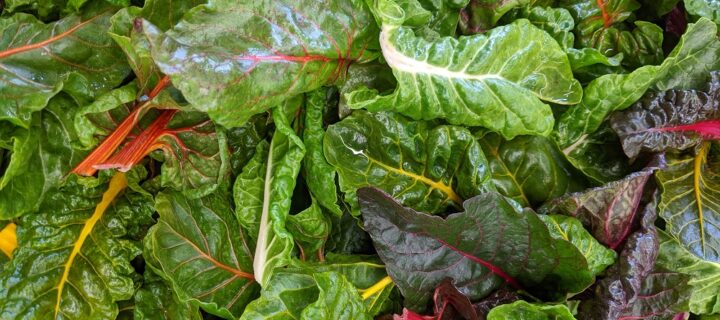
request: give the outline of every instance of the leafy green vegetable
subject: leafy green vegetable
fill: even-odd
[[[489,184],[490,175],[485,158],[480,147],[471,133],[466,129],[457,126],[437,125],[432,122],[411,121],[403,116],[391,113],[372,113],[358,111],[342,121],[329,127],[324,142],[324,152],[329,163],[334,166],[339,176],[340,189],[345,193],[345,199],[357,211],[356,189],[367,186],[374,186],[389,192],[402,203],[415,209],[432,213],[442,212],[449,206],[459,207],[463,200],[492,188]]]
[[[530,210],[519,210],[497,193],[489,192],[463,202],[466,211],[450,215],[447,219],[418,212],[402,206],[384,192],[371,188],[359,189],[359,196],[366,229],[373,238],[378,253],[385,263],[389,274],[405,297],[405,305],[412,310],[423,311],[431,290],[446,277],[450,277],[456,286],[472,299],[482,298],[505,283],[519,289],[523,287],[531,289],[551,285],[561,294],[580,292],[593,282],[593,277],[582,254],[569,242],[551,237],[545,224]],[[544,264],[545,259],[554,259],[554,264]]]
[[[708,18],[717,23],[720,22],[720,5],[716,2],[708,0],[688,0],[684,2],[686,9],[690,14]]]
[[[515,320],[525,319],[532,320],[554,319],[561,320],[571,320],[576,319],[566,305],[542,305],[529,303],[521,300],[510,304],[502,305],[492,309],[489,313],[487,317],[488,320],[502,320],[500,319]]]
[[[162,278],[155,274],[152,270],[146,269],[144,273],[144,278],[143,285],[135,294],[134,319],[163,319],[167,320],[178,319],[188,319],[197,320],[202,319],[197,306],[187,303],[182,303],[172,289],[163,282]]]

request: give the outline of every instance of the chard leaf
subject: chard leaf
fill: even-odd
[[[366,55],[371,54],[378,31],[368,10],[360,0],[329,0],[275,1],[265,0],[252,2],[218,1],[194,9],[169,31],[161,34],[157,29],[146,23],[143,28],[153,46],[152,56],[162,71],[171,77],[183,94],[194,107],[207,113],[218,124],[227,127],[242,126],[250,117],[300,93],[308,92],[328,84],[334,84],[350,62],[366,59]]]
[[[313,277],[319,289],[319,295],[317,301],[311,304],[302,311],[302,319],[361,319],[368,320],[372,318],[366,313],[365,306],[355,287],[343,276],[337,273],[329,272],[323,273],[314,273]]]
[[[720,188],[719,164],[716,151],[712,151],[711,142],[704,142],[698,149],[694,157],[686,157],[675,155],[669,156],[667,168],[657,172],[656,178],[661,191],[661,200],[658,208],[660,216],[666,221],[666,231],[679,240],[685,248],[702,259],[714,262],[720,262],[720,209],[716,199],[720,196],[719,192]]]
[[[316,199],[312,198],[312,205],[299,213],[287,217],[286,228],[298,245],[301,252],[301,259],[324,259],[324,254],[323,249],[330,232],[330,220],[324,214]]]
[[[22,216],[18,221],[18,238],[20,246],[15,252],[12,260],[0,274],[0,319],[46,319],[114,319],[118,312],[116,301],[131,299],[134,291],[133,277],[135,272],[129,261],[140,254],[140,247],[134,240],[142,236],[142,232],[152,221],[151,198],[135,193],[123,192],[127,182],[125,175],[117,174],[107,185],[96,179],[82,179],[72,175],[69,182],[58,191],[48,194],[36,214]]]
[[[338,173],[341,191],[345,192],[345,200],[351,204],[353,210],[357,210],[356,189],[367,186],[375,186],[390,193],[405,205],[424,212],[435,213],[443,212],[448,206],[459,207],[463,200],[492,188],[486,160],[480,147],[471,133],[465,128],[446,125],[437,125],[432,122],[412,121],[398,114],[384,112],[376,113],[357,111],[340,122],[329,127],[324,140],[325,157]]]
[[[606,268],[614,263],[617,255],[614,251],[607,248],[600,244],[582,225],[580,221],[572,217],[560,215],[537,215],[546,225],[552,237],[570,242],[582,253],[586,260],[591,273],[596,276],[601,274]]]
[[[650,65],[641,67],[628,74],[611,74],[602,76],[590,82],[585,89],[582,102],[562,114],[553,135],[563,152],[573,158],[571,152],[581,147],[581,142],[590,134],[598,130],[608,115],[613,111],[625,109],[641,98],[647,89],[654,85],[658,90],[666,90],[682,84],[687,85],[705,82],[705,76],[716,63],[720,44],[715,35],[717,31],[717,25],[706,19],[700,19],[696,23],[689,25],[687,30],[676,47],[660,65]]]
[[[150,268],[146,268],[144,272],[144,280],[141,288],[136,291],[134,298],[135,305],[134,310],[133,319],[140,320],[201,320],[202,318],[197,306],[180,300],[170,287],[164,283],[162,278],[153,272]]]
[[[645,186],[653,173],[654,167],[630,175],[621,180],[615,181],[600,187],[590,189],[580,192],[565,195],[548,203],[541,208],[539,212],[548,213],[557,213],[575,217],[586,227],[599,242],[613,249],[617,249],[631,232],[635,218]]]
[[[662,152],[669,150],[684,150],[692,147],[702,142],[703,137],[720,137],[720,132],[717,133],[712,129],[720,116],[718,109],[720,103],[717,99],[717,84],[710,93],[706,93],[693,90],[672,90],[664,92],[647,94],[644,98],[625,111],[615,113],[611,116],[610,121],[613,128],[619,135],[625,152],[630,158],[636,157],[641,151]],[[720,79],[714,79],[715,84]],[[717,78],[717,73],[712,77]]]
[[[119,125],[122,119],[128,117],[131,113],[132,104],[138,96],[137,83],[133,82],[123,86],[112,90],[99,96],[92,103],[82,106],[75,112],[73,124],[78,136],[77,140],[83,148],[90,148],[96,145],[105,137],[111,134]]]
[[[567,161],[550,139],[536,136],[523,136],[507,141],[495,134],[489,134],[478,140],[488,160],[492,174],[492,180],[500,193],[517,201],[524,206],[536,205],[563,195],[568,192],[583,190],[583,179]]]
[[[359,89],[349,94],[348,103],[352,109],[364,108],[370,111],[391,110],[419,120],[442,118],[453,124],[485,127],[500,134],[509,139],[521,134],[548,135],[552,129],[554,119],[549,106],[542,101],[564,104],[573,104],[580,101],[582,92],[579,82],[573,78],[567,56],[553,38],[522,18],[509,25],[496,28],[486,35],[477,35],[458,38],[442,38],[435,41],[429,41],[416,36],[410,28],[394,25],[383,24],[380,40],[383,55],[398,81],[397,89],[389,95],[379,95],[375,89]]]
[[[29,128],[33,112],[43,109],[51,98],[63,89],[74,97],[85,100],[107,91],[116,86],[127,76],[129,69],[122,56],[122,52],[113,44],[112,40],[105,32],[108,28],[111,14],[106,12],[86,19],[74,15],[49,24],[44,24],[31,15],[19,13],[0,19],[0,78],[3,82],[0,86],[0,121],[6,120],[25,128]]]
[[[168,30],[181,20],[184,14],[195,7],[208,2],[204,0],[147,0],[144,3],[140,16],[146,19],[162,30]]]
[[[637,299],[631,306],[623,312],[621,319],[668,319],[678,314],[688,310],[689,292],[688,280],[690,276],[680,273],[667,271],[663,269],[655,268],[644,280],[642,284],[642,288],[638,294]]]
[[[683,2],[688,13],[693,15],[707,18],[711,20],[716,23],[720,23],[720,4],[714,1],[710,0],[687,0]]]
[[[502,288],[497,290],[488,296],[477,302],[472,305],[476,311],[478,317],[486,317],[490,310],[498,306],[512,303],[520,299],[520,296],[514,291],[510,290],[506,288]]]
[[[692,276],[689,281],[690,289],[689,309],[692,313],[699,314],[715,314],[720,313],[720,263],[708,261],[701,259],[687,251],[680,243],[666,232],[659,230],[660,248],[656,266]]]
[[[509,304],[501,305],[492,309],[487,316],[487,320],[513,320],[536,319],[574,320],[575,318],[567,306],[559,304],[544,304],[530,303],[520,300]]]
[[[412,209],[403,207],[387,194],[375,188],[363,188],[358,191],[366,230],[370,233],[381,259],[385,262],[388,273],[405,297],[405,304],[410,310],[420,312],[424,310],[432,290],[445,278],[451,278],[455,286],[472,300],[482,298],[505,283],[517,288],[538,289],[548,285],[557,288],[555,299],[569,292],[580,292],[593,282],[593,277],[582,254],[569,242],[551,237],[546,226],[533,211],[528,209],[521,211],[497,192],[487,192],[464,202],[465,212],[452,214],[445,219],[418,212]]]
[[[567,160],[576,168],[580,171],[592,182],[597,185],[608,183],[612,181],[618,180],[632,172],[628,165],[628,160],[623,151],[618,137],[609,125],[603,125],[595,132],[581,136],[574,144],[562,150]]]
[[[470,0],[466,7],[461,11],[460,18],[459,29],[463,34],[468,35],[483,33],[495,26],[500,19],[504,15],[513,9],[530,4],[531,0],[512,0],[508,1],[486,0]]]
[[[638,67],[651,64],[660,64],[663,60],[663,30],[656,24],[644,21],[634,21],[635,28],[631,31],[627,30],[622,30],[613,27],[609,28],[602,28],[595,31],[589,38],[581,38],[581,42],[583,46],[594,48],[608,57],[623,54],[623,58],[622,64],[628,67]]]
[[[303,133],[303,141],[307,147],[306,156],[303,161],[303,166],[308,188],[313,197],[325,208],[337,216],[341,216],[342,212],[338,204],[337,190],[335,181],[337,174],[334,167],[327,162],[323,151],[323,141],[325,134],[323,127],[323,111],[325,110],[327,97],[330,91],[322,89],[307,94],[305,114],[305,125]]]
[[[145,239],[146,255],[157,264],[157,271],[167,280],[183,302],[191,302],[211,313],[225,317],[240,317],[247,303],[257,294],[259,288],[252,273],[252,252],[245,240],[245,236],[235,219],[227,197],[220,192],[211,194],[201,198],[191,199],[178,192],[163,192],[156,196],[155,206],[160,216],[158,224],[152,227]]]
[[[264,193],[264,183],[267,172],[268,155],[270,145],[265,141],[260,141],[253,156],[243,169],[242,173],[235,179],[233,190],[233,197],[236,210],[236,216],[240,224],[244,229],[248,230],[248,236],[253,242],[257,241],[257,236],[259,232],[259,219],[263,209]]]
[[[4,220],[20,216],[37,210],[42,202],[47,196],[55,191],[74,164],[81,159],[83,153],[71,147],[77,138],[72,125],[75,103],[65,95],[59,95],[51,100],[45,110],[34,115],[30,125],[29,129],[15,128],[11,138],[12,147],[8,162],[3,174],[0,178],[0,219]]]

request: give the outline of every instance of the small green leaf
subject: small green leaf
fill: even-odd
[[[586,260],[591,273],[596,276],[600,275],[606,268],[614,263],[617,256],[616,252],[607,248],[598,242],[582,225],[580,221],[572,217],[560,215],[537,215],[546,225],[552,236],[557,239],[562,239],[570,242],[582,253]]]
[[[487,316],[487,320],[547,320],[551,319],[558,320],[574,320],[575,318],[566,305],[558,304],[544,304],[530,303],[520,300],[509,304],[501,305],[490,310],[489,314]]]

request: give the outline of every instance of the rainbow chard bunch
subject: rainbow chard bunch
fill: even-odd
[[[0,319],[427,319],[564,319],[717,319],[720,311],[720,6],[712,0],[183,0],[5,0],[0,7]]]

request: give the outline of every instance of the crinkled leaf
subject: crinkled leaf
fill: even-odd
[[[659,230],[660,248],[656,266],[692,276],[689,281],[690,290],[689,310],[696,314],[715,314],[720,313],[720,263],[712,262],[701,259],[687,251],[678,241],[662,230]]]
[[[549,106],[542,101],[564,104],[579,103],[582,93],[579,82],[573,78],[567,57],[555,39],[522,18],[509,25],[496,28],[486,35],[477,35],[458,38],[442,38],[435,41],[429,41],[414,35],[413,31],[407,27],[384,25],[380,37],[383,55],[398,81],[397,89],[391,94],[383,95],[372,89],[360,89],[351,93],[348,99],[351,108],[364,108],[370,111],[392,110],[416,119],[431,119],[442,118],[453,124],[485,127],[500,134],[509,139],[521,134],[548,135],[552,129],[554,120]]]
[[[566,240],[574,245],[582,253],[586,260],[591,273],[596,276],[602,273],[606,268],[614,263],[617,255],[614,251],[607,248],[600,244],[582,225],[580,221],[572,217],[560,215],[539,215],[538,217],[546,224],[551,235],[555,238]]]
[[[111,133],[119,125],[122,120],[130,114],[130,109],[137,96],[138,92],[136,83],[133,82],[124,86],[120,87],[101,95],[91,103],[80,107],[74,115],[73,124],[78,136],[76,142],[85,148],[89,148],[98,144],[103,138]]]
[[[707,122],[704,121],[720,118],[718,108],[720,104],[716,97],[718,93],[718,84],[711,87],[711,92],[707,93],[694,90],[672,90],[664,92],[646,94],[642,99],[626,110],[613,114],[610,119],[612,127],[621,139],[623,148],[628,157],[635,158],[641,151],[656,152],[662,152],[670,150],[684,150],[695,146],[701,142],[704,136],[720,137],[720,132],[711,131],[715,126],[713,121]],[[720,79],[714,79],[715,84]]]
[[[528,209],[521,211],[497,192],[488,192],[470,199],[464,202],[465,212],[452,214],[445,219],[403,207],[387,194],[375,188],[363,188],[358,191],[366,230],[370,233],[379,255],[385,263],[389,274],[404,296],[406,306],[413,311],[423,311],[433,289],[446,277],[453,279],[454,285],[471,299],[482,298],[505,283],[517,288],[525,287],[532,291],[548,285],[557,289],[550,296],[582,291],[594,281],[583,255],[569,242],[552,238],[544,224],[533,211]],[[543,295],[549,292],[536,292]]]
[[[57,192],[49,193],[36,214],[22,216],[18,221],[18,238],[20,246],[14,255],[12,262],[4,267],[0,279],[0,319],[42,319],[50,317],[54,319],[114,319],[118,312],[116,301],[130,299],[134,291],[133,276],[135,272],[129,261],[140,254],[140,247],[135,242],[144,228],[152,222],[152,202],[148,197],[135,193],[123,192],[126,182],[124,175],[116,175],[108,185],[94,179],[80,180],[73,176],[69,182]]]
[[[227,197],[223,192],[215,193],[201,198],[191,199],[178,192],[163,192],[156,196],[156,209],[160,216],[158,223],[149,232],[145,239],[146,253],[151,261],[155,261],[161,276],[167,280],[183,302],[191,302],[198,305],[208,312],[225,317],[240,317],[247,303],[260,291],[252,273],[252,252],[245,240],[245,235],[235,219]]]
[[[644,283],[653,270],[658,252],[659,246],[656,229],[654,225],[656,217],[656,202],[654,198],[644,209],[641,216],[641,228],[629,236],[615,264],[606,270],[606,277],[597,282],[590,299],[586,300],[581,303],[578,315],[580,319],[619,319],[621,315],[632,311],[636,302],[641,298]]]
[[[580,38],[583,46],[594,48],[608,57],[615,56],[618,54],[623,54],[622,64],[633,68],[651,64],[658,64],[662,62],[663,58],[663,30],[656,24],[645,21],[634,21],[635,28],[631,30],[622,30],[613,27],[599,29],[586,38]]]
[[[570,109],[562,115],[553,134],[561,149],[566,150],[566,155],[580,147],[581,142],[590,134],[599,129],[607,116],[613,111],[625,109],[641,98],[647,89],[654,85],[660,90],[674,89],[679,84],[704,83],[710,68],[714,66],[717,59],[716,48],[720,43],[716,38],[717,26],[707,19],[700,19],[697,23],[690,25],[678,44],[661,65],[650,65],[641,67],[628,74],[611,74],[602,76],[594,80],[585,88],[582,102]]]
[[[586,227],[597,240],[613,249],[618,248],[632,231],[633,223],[640,204],[645,186],[653,173],[654,167],[630,175],[621,180],[615,181],[600,187],[590,189],[580,192],[565,195],[548,203],[541,208],[539,212],[548,213],[557,213],[575,217]]]
[[[720,205],[717,200],[720,195],[720,164],[717,151],[712,151],[710,142],[705,142],[699,147],[695,156],[672,155],[668,157],[668,163],[667,168],[657,171],[656,178],[662,194],[658,210],[660,215],[666,222],[666,231],[678,239],[685,248],[702,259],[714,262],[720,262]]]
[[[154,273],[150,268],[146,268],[144,272],[144,280],[142,286],[136,292],[134,298],[134,314],[132,319],[141,320],[201,320],[202,318],[196,305],[193,305],[189,302],[182,302],[179,298],[168,285],[164,283],[162,278]]]
[[[670,318],[677,314],[688,310],[688,302],[690,296],[688,282],[689,276],[681,273],[672,272],[656,267],[644,280],[637,298],[633,304],[623,312],[620,319],[653,319],[657,320]]]
[[[353,111],[349,108],[347,98],[349,97],[349,93],[364,86],[382,92],[391,91],[396,87],[397,83],[391,68],[387,65],[373,62],[364,64],[352,64],[348,67],[347,74],[345,81],[340,84],[338,90],[340,94],[340,99],[338,107],[338,112],[341,119],[348,115]]]
[[[682,3],[684,3],[685,8],[689,14],[707,18],[711,20],[716,23],[720,23],[720,3],[710,0],[686,0]]]
[[[303,141],[306,146],[306,156],[303,161],[303,165],[308,188],[314,199],[318,201],[320,205],[327,209],[337,216],[343,215],[338,203],[337,190],[335,182],[337,174],[334,167],[329,164],[326,160],[323,149],[323,141],[325,134],[323,126],[323,112],[326,106],[327,96],[330,92],[327,90],[322,89],[313,92],[307,95],[305,111],[305,125],[303,133]]]
[[[117,49],[112,40],[105,32],[108,28],[111,14],[107,12],[87,19],[71,16],[50,24],[43,24],[32,16],[20,13],[0,19],[0,78],[3,82],[0,86],[0,120],[7,120],[19,126],[29,128],[32,113],[45,107],[50,99],[62,89],[77,98],[91,98],[118,85],[127,75],[129,70],[121,51]]]
[[[466,35],[470,35],[479,33],[483,33],[492,28],[496,25],[500,18],[511,10],[515,8],[530,4],[531,0],[512,0],[508,1],[486,0],[470,0],[467,6],[461,11],[459,24],[459,28],[462,33]]]
[[[492,174],[492,180],[500,193],[517,201],[523,206],[536,205],[563,195],[569,192],[583,190],[583,179],[567,161],[550,139],[536,136],[523,136],[507,141],[495,134],[489,134],[478,140],[488,160]]]
[[[372,319],[367,313],[363,302],[355,287],[343,276],[337,273],[331,272],[315,273],[313,276],[319,290],[319,295],[316,301],[303,310],[302,315],[302,319]]]
[[[149,21],[162,30],[168,30],[181,20],[184,14],[199,5],[207,3],[205,0],[146,0],[141,12],[141,16]]]
[[[256,241],[260,223],[259,219],[263,209],[264,184],[267,168],[269,145],[266,141],[261,141],[257,146],[254,155],[244,167],[242,173],[235,179],[233,190],[233,195],[236,211],[236,215],[239,222],[248,232],[248,237]]]
[[[545,319],[568,320],[574,320],[575,318],[567,306],[560,304],[544,304],[530,303],[522,300],[512,303],[499,306],[492,309],[487,316],[487,320],[541,320]]]
[[[73,116],[76,105],[71,99],[63,95],[52,99],[46,109],[34,115],[29,129],[15,128],[12,140],[13,145],[9,160],[3,174],[0,178],[0,219],[7,219],[20,216],[37,210],[45,197],[54,192],[75,163],[81,159],[83,153],[73,148],[73,143],[77,138],[72,123]]]
[[[632,171],[628,164],[628,160],[623,151],[618,137],[609,125],[603,125],[595,132],[581,136],[575,143],[563,149],[562,151],[568,161],[595,184],[602,184],[621,179]]]
[[[324,215],[323,211],[315,198],[312,198],[312,202],[311,206],[297,214],[288,216],[286,223],[287,230],[291,234],[298,245],[303,258],[308,259],[324,259],[323,249],[330,232],[330,219]]]
[[[562,8],[538,7],[532,7],[523,16],[529,20],[534,25],[550,34],[560,45],[566,51],[572,48],[574,43],[574,36],[572,32],[575,25],[571,14],[566,10]],[[571,58],[570,62],[573,71],[576,67]]]
[[[330,164],[334,166],[339,175],[340,188],[345,194],[345,201],[349,202],[355,211],[357,208],[356,189],[367,186],[374,186],[384,190],[404,204],[417,210],[432,213],[442,212],[449,206],[459,207],[463,200],[492,188],[486,160],[480,147],[471,133],[465,128],[422,121],[411,121],[400,115],[386,112],[374,113],[357,111],[344,120],[329,127],[325,136],[324,145],[325,156]]]
[[[153,46],[153,57],[162,71],[173,79],[177,87],[194,107],[209,114],[212,120],[225,127],[234,127],[244,124],[250,117],[300,93],[308,92],[338,80],[350,62],[365,59],[364,55],[372,51],[378,31],[365,5],[359,0],[332,0],[274,1],[267,0],[250,2],[218,1],[194,9],[164,35],[147,23],[143,27]]]
[[[257,146],[266,138],[268,126],[267,125],[268,118],[266,114],[261,114],[252,118],[245,126],[228,129],[226,133],[229,147],[231,151],[230,158],[230,162],[233,176],[239,175],[244,166],[254,157]]]

